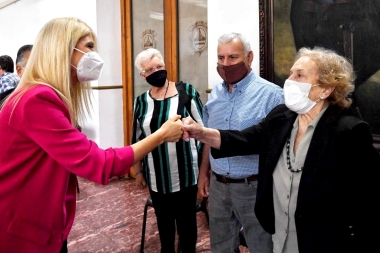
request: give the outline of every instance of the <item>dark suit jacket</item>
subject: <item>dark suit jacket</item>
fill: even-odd
[[[1,108],[1,104],[5,98],[15,90],[15,88],[13,88],[11,89],[6,91],[2,93],[0,93],[0,106]]]
[[[380,212],[378,208],[380,195],[379,186],[380,154],[375,150],[368,124],[350,115],[348,111],[343,111],[336,106],[330,105],[316,126],[305,161],[299,188],[295,218],[299,249],[300,253],[374,252],[375,247],[380,237],[378,224]],[[261,123],[241,131],[220,130],[222,143],[220,150],[212,149],[211,152],[214,158],[248,154],[259,154],[259,175],[257,197],[255,208],[255,212],[263,228],[270,233],[275,234],[275,219],[273,201],[273,180],[272,175],[286,141],[291,132],[297,114],[291,111],[284,105],[279,105],[271,111]]]

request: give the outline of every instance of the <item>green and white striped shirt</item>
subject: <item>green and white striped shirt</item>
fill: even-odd
[[[185,187],[196,185],[199,173],[198,164],[198,153],[203,145],[192,138],[188,143],[180,139],[177,143],[165,142],[156,148],[143,159],[142,163],[145,179],[150,189],[157,192],[165,194],[167,193],[176,192]],[[188,97],[181,92],[171,97],[161,100],[157,100],[151,97],[148,91],[137,97],[134,103],[133,131],[132,138],[132,144],[138,142],[158,129],[171,117],[177,114],[183,117],[191,116],[199,124],[203,125],[202,116],[203,105],[199,98],[199,93],[189,84],[180,82],[175,85],[182,85]]]

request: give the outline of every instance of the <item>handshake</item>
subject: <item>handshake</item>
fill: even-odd
[[[162,132],[164,142],[178,142],[180,138],[188,142],[191,138],[200,139],[203,132],[203,127],[197,123],[190,117],[183,118],[181,121],[181,115],[175,115],[167,120],[161,127],[158,131]]]

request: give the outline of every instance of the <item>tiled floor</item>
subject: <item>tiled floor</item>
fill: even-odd
[[[140,245],[142,226],[144,205],[148,196],[148,190],[137,187],[134,179],[125,177],[120,179],[112,179],[107,186],[96,184],[84,179],[79,178],[80,193],[78,194],[77,205],[77,211],[74,225],[68,239],[68,245],[69,253],[95,253],[99,252],[110,253],[136,253],[140,252]],[[152,208],[148,208],[148,215],[145,239],[145,253],[160,253],[160,245],[155,216]],[[197,212],[198,232],[197,252],[211,252],[209,242],[209,233],[207,221],[203,212]],[[249,253],[248,249],[241,246],[240,253]]]

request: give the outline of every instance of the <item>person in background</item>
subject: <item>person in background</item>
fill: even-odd
[[[19,48],[16,59],[16,71],[19,77],[22,77],[22,74],[28,61],[33,45],[29,44],[28,44]]]
[[[197,195],[198,163],[198,154],[203,146],[192,138],[189,142],[180,141],[176,143],[163,143],[134,165],[135,175],[137,184],[144,187],[148,185],[149,190],[156,216],[161,245],[161,253],[175,253],[175,236],[177,227],[182,253],[196,253],[197,229],[195,204]],[[134,104],[132,143],[138,143],[152,134],[169,118],[177,114],[183,117],[190,116],[197,122],[202,125],[202,110],[203,106],[198,93],[191,84],[180,81],[176,83],[168,80],[163,57],[157,49],[149,48],[138,54],[135,60],[135,66],[139,70],[140,76],[150,84],[150,89],[137,97]]]
[[[215,159],[228,156],[259,154],[259,178],[255,212],[260,223],[266,231],[272,234],[274,245],[274,253],[296,253],[377,252],[379,233],[379,212],[377,200],[380,193],[378,185],[380,162],[380,155],[374,147],[369,125],[355,116],[354,111],[350,106],[352,101],[349,97],[354,89],[354,70],[348,60],[331,50],[316,47],[312,49],[302,47],[297,53],[295,62],[290,71],[290,75],[284,85],[285,104],[275,107],[262,122],[242,130],[216,130],[198,125],[189,118],[184,119],[184,139],[195,138],[211,146],[211,154]]]
[[[180,116],[174,114],[159,129],[141,141],[130,146],[115,148],[101,149],[76,128],[79,122],[91,109],[90,82],[98,79],[102,71],[103,61],[96,52],[96,37],[92,29],[84,22],[76,18],[57,18],[46,23],[39,33],[22,77],[16,89],[5,101],[4,106],[0,113],[0,200],[0,252],[36,252],[40,253],[67,252],[67,238],[74,221],[76,205],[77,175],[97,183],[106,185],[112,176],[125,175],[135,162],[139,161],[156,147],[165,142],[178,141],[183,132]]]
[[[14,85],[14,83],[22,77],[23,69],[24,69],[29,58],[30,52],[32,48],[32,45],[23,45],[18,51],[16,61],[16,71],[19,78],[17,78],[13,73],[12,78],[10,75],[12,85],[8,87],[13,87],[0,94],[0,108],[1,106],[1,101],[3,100],[10,94],[14,91],[18,84]],[[13,71],[13,59],[11,64],[12,68],[12,73]]]
[[[258,166],[258,155],[240,156],[218,159],[209,156],[209,146],[205,144],[202,160],[198,185],[200,193],[205,197],[209,196],[210,240],[212,252],[239,252],[240,241],[239,236],[239,230],[243,227],[245,241],[250,251],[260,253],[273,253],[273,245],[270,234],[265,231],[259,223],[252,207],[255,205],[256,197]],[[251,125],[259,123],[275,106],[284,102],[282,88],[256,75],[251,67],[254,56],[249,41],[240,33],[229,33],[219,36],[217,52],[217,70],[224,81],[213,88],[208,100],[204,107],[203,116],[204,125],[211,128],[241,130]]]
[[[12,58],[8,55],[4,55],[0,56],[0,69],[4,71],[5,72],[10,73],[14,73],[14,62]]]
[[[19,82],[20,80],[19,76],[13,73],[14,71],[14,63],[11,57],[7,55],[4,55],[0,56],[0,109],[1,107],[2,101],[12,92]]]

